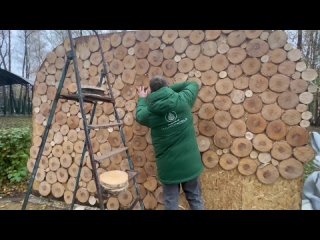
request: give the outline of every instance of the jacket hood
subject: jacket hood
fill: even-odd
[[[164,87],[152,93],[147,97],[147,101],[148,109],[149,111],[157,114],[161,114],[165,113],[176,107],[177,101],[177,97],[175,93],[171,88],[167,87]]]

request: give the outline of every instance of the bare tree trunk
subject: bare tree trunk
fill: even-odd
[[[297,48],[301,50],[302,50],[302,30],[298,30],[298,35]]]
[[[9,30],[9,55],[8,53],[9,61],[9,70],[11,73],[11,30]]]
[[[23,103],[22,95],[23,91],[23,85],[20,85],[20,91],[18,103],[17,113],[19,113],[19,115],[22,111],[22,108],[21,110]]]
[[[311,49],[310,42],[311,36],[311,32],[312,31],[308,30],[306,35],[306,39],[307,43],[306,41],[307,46],[306,57],[307,63],[309,66],[309,58],[310,60],[309,56],[310,50]]]
[[[28,107],[27,98],[28,93],[29,89],[28,90],[28,85],[25,85],[25,91],[24,98],[22,106],[22,114],[24,114],[25,116],[26,112],[26,108]],[[27,112],[28,114],[28,110],[27,108]]]
[[[26,70],[25,75],[27,79],[29,79],[30,71],[30,63],[29,58],[30,60],[30,56],[29,53],[30,55],[29,49],[30,48],[26,47]]]
[[[14,114],[16,109],[16,104],[13,91],[12,85],[9,86],[10,92],[10,101],[11,105],[10,103],[11,107],[10,112],[12,114]]]
[[[317,62],[318,53],[317,55],[317,49],[318,41],[317,43],[318,37],[318,30],[315,30],[315,36],[314,36],[312,45],[313,49],[312,64],[312,68],[316,68]]]
[[[24,30],[24,55],[23,59],[22,72],[22,77],[26,76],[25,75],[25,70],[26,60],[27,44],[27,30]]]
[[[27,112],[28,110],[28,114],[32,114],[32,101],[30,100],[32,99],[33,99],[34,88],[33,86],[29,85],[27,85],[27,96],[28,108]],[[31,99],[30,98],[30,92],[31,90]],[[31,86],[30,90],[29,88]]]
[[[6,90],[6,86],[5,85],[1,88],[3,88],[3,102],[4,106],[3,107],[3,111],[4,115],[6,115],[7,107],[7,101]]]
[[[5,43],[6,45],[6,41],[5,30],[1,30],[1,36],[0,51],[1,63],[6,71],[7,69],[6,57],[7,53],[7,46],[4,46]],[[5,47],[5,53],[2,52],[2,48]]]

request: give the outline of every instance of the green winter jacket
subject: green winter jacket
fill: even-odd
[[[151,130],[152,142],[155,150],[158,175],[160,180],[164,184],[175,184],[185,182],[193,179],[199,176],[202,172],[204,168],[201,160],[201,156],[198,147],[193,122],[193,116],[191,110],[197,96],[199,88],[197,83],[189,82],[184,82],[168,87],[164,87],[152,93],[146,98],[139,98],[136,115],[137,122],[152,129]]]

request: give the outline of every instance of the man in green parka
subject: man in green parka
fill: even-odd
[[[198,83],[192,82],[187,82],[175,84],[169,87],[165,78],[161,76],[155,76],[150,82],[151,93],[148,97],[147,91],[142,87],[138,88],[139,99],[136,114],[136,119],[138,123],[151,128],[151,132],[152,142],[155,150],[157,167],[158,174],[160,181],[163,185],[165,208],[168,210],[178,210],[180,186],[181,185],[192,210],[203,210],[204,206],[201,193],[199,178],[204,168],[201,160],[201,156],[198,147],[193,122],[192,108],[197,96],[199,89]]]

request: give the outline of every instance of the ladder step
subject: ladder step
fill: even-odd
[[[119,148],[112,151],[105,155],[99,156],[101,157],[96,157],[95,160],[99,162],[112,156],[120,153],[127,150],[129,148],[127,147],[122,147],[124,148]]]
[[[99,125],[89,125],[87,126],[91,129],[102,129],[111,127],[123,125],[123,122],[118,123],[105,124]]]
[[[101,87],[87,86],[82,86],[81,89],[82,89],[82,93],[88,93],[100,95],[103,95],[105,90],[103,90],[105,89]]]
[[[114,102],[112,98],[111,97],[103,96],[96,94],[87,93],[83,93],[83,101],[88,102],[102,101],[103,102]],[[64,99],[70,100],[79,101],[79,98],[77,94],[66,95],[62,94],[59,96]]]

